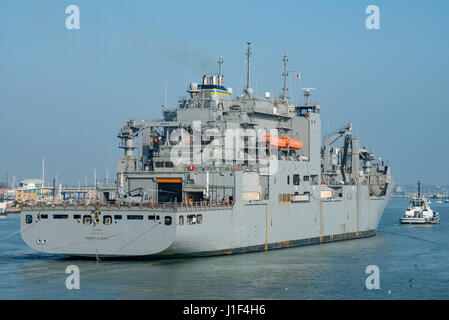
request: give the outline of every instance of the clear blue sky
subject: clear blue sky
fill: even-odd
[[[168,85],[168,103],[174,107],[178,96],[183,95],[189,81],[199,81],[202,74],[217,71],[217,56],[224,55],[225,84],[238,92],[244,81],[245,41],[253,41],[253,84],[260,94],[269,91],[279,94],[282,84],[282,54],[288,50],[291,68],[302,72],[301,87],[316,87],[315,98],[322,104],[323,130],[333,130],[348,122],[353,122],[354,133],[360,136],[361,144],[375,148],[376,155],[391,161],[393,175],[402,183],[412,183],[419,178],[427,184],[448,184],[449,70],[448,16],[449,2],[445,1],[271,1],[71,1],[39,1],[1,0],[0,5],[0,155],[1,182],[6,170],[20,178],[40,177],[41,157],[45,156],[48,180],[58,174],[64,184],[84,183],[85,175],[92,184],[94,167],[100,180],[109,168],[110,177],[115,173],[118,159],[122,155],[116,135],[124,122],[130,118],[140,119],[161,118],[160,106],[164,103],[166,81]],[[74,3],[80,7],[81,29],[69,31],[65,27],[65,7]],[[365,8],[371,4],[379,5],[381,30],[365,29]]]

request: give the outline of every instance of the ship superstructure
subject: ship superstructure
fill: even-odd
[[[158,257],[197,256],[246,252],[373,236],[394,185],[388,162],[375,161],[374,153],[366,147],[360,147],[359,138],[352,135],[350,123],[324,137],[323,147],[321,141],[320,105],[311,101],[311,88],[304,89],[304,103],[300,105],[290,103],[287,85],[287,53],[284,57],[284,87],[279,99],[268,93],[261,97],[254,94],[250,81],[250,66],[251,48],[248,42],[247,58],[248,62],[247,82],[242,95],[233,98],[232,89],[223,85],[222,58],[219,59],[219,72],[215,75],[204,75],[200,84],[193,82],[188,87],[186,97],[180,99],[176,109],[163,106],[163,120],[128,120],[118,134],[124,154],[118,164],[116,185],[110,186],[99,186],[97,191],[98,199],[96,205],[25,208],[22,212],[22,236],[28,245],[40,251],[78,256],[117,257],[152,256]],[[341,137],[343,141],[340,147],[334,146]],[[141,146],[137,147],[136,139],[141,139]]]

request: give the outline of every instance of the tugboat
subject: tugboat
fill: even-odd
[[[400,218],[400,224],[438,224],[439,220],[439,213],[431,209],[427,201],[427,199],[421,196],[420,187],[420,181],[418,181],[418,196],[412,198],[408,206],[408,208],[405,212],[404,216]]]

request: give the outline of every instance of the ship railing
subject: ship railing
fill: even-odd
[[[82,204],[68,204],[70,203],[56,204],[42,203],[30,205],[24,205],[22,208],[23,211],[67,211],[71,210],[78,211],[117,211],[121,210],[126,211],[133,211],[137,210],[148,211],[198,211],[223,210],[232,209],[234,205],[233,201],[198,201],[196,202],[168,202],[158,203],[154,202],[144,203],[122,202],[116,203],[100,203],[94,204],[90,203]]]

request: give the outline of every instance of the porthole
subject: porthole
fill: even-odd
[[[89,215],[84,215],[83,218],[83,222],[86,226],[87,225],[91,224],[92,221],[92,217]]]
[[[108,225],[112,224],[112,216],[107,215],[103,217],[103,223],[106,225]]]
[[[164,221],[165,225],[171,225],[172,223],[172,217],[170,216],[165,216],[164,219],[165,223]]]

